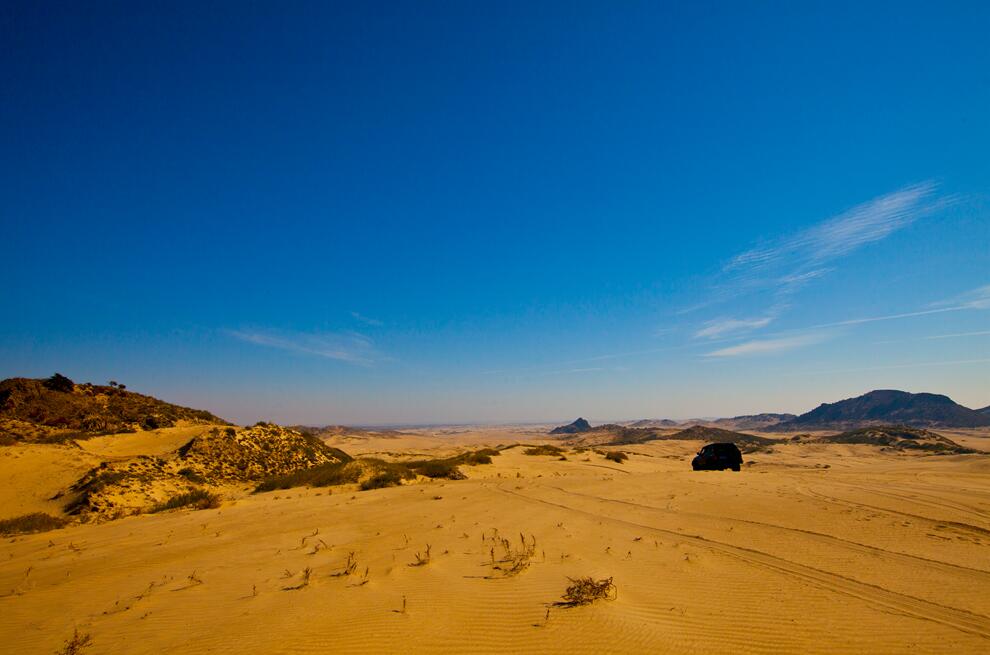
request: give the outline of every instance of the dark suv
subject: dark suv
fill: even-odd
[[[730,468],[734,471],[739,471],[742,463],[742,456],[737,446],[731,443],[713,443],[703,447],[692,461],[692,469],[697,470],[722,470]]]

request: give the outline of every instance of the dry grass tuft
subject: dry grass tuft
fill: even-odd
[[[423,566],[427,564],[431,561],[431,545],[427,543],[425,550],[425,554],[421,554],[420,552],[415,552],[415,561],[407,565],[410,567],[418,567]]]
[[[617,590],[612,577],[596,581],[590,577],[576,579],[568,578],[570,583],[560,601],[551,604],[555,607],[576,607],[590,604],[599,600],[614,600],[617,595]]]
[[[489,554],[491,567],[494,573],[485,577],[489,579],[494,579],[512,577],[521,573],[529,567],[536,553],[536,539],[533,535],[529,540],[520,532],[518,546],[511,540],[499,536],[496,529],[491,538],[486,538],[483,534],[483,541],[490,539],[492,543]]]
[[[76,628],[72,636],[65,641],[61,649],[55,655],[79,655],[85,649],[91,646],[93,641],[91,635],[87,633],[82,633]]]
[[[352,575],[356,571],[357,564],[354,551],[348,553],[346,561],[343,568],[339,571],[329,574],[330,577],[344,577]]]

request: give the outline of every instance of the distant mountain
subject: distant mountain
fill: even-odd
[[[592,429],[591,425],[584,419],[580,417],[573,422],[567,425],[557,427],[551,430],[549,434],[576,434],[591,431]]]
[[[911,393],[894,390],[875,390],[861,396],[832,403],[826,403],[811,411],[767,429],[777,431],[799,431],[823,429],[847,429],[879,424],[893,424],[917,427],[976,427],[990,425],[990,415],[961,406],[946,396],[928,393]]]
[[[16,441],[59,441],[75,437],[169,427],[180,421],[202,424],[229,424],[209,412],[171,404],[155,398],[130,391],[115,382],[111,385],[76,384],[67,377],[56,374],[46,379],[12,378],[0,381],[0,437]]]
[[[627,445],[658,441],[678,440],[731,443],[743,446],[747,446],[750,450],[767,446],[780,442],[780,440],[742,433],[704,425],[695,425],[675,433],[661,433],[651,429],[637,428],[623,428],[617,431],[609,445]]]
[[[986,415],[990,415],[990,406],[988,406],[978,410],[974,410],[981,414]]]
[[[673,427],[679,426],[679,422],[668,419],[642,419],[644,420],[639,420],[626,424],[628,427],[639,428]]]
[[[979,452],[965,447],[941,435],[928,430],[903,426],[878,425],[854,430],[815,439],[814,442],[825,443],[860,444],[874,445],[897,450],[908,450],[925,451],[942,454],[962,454]]]
[[[768,428],[793,419],[797,418],[795,414],[779,413],[760,413],[762,414],[735,416],[737,417],[725,418],[714,420],[711,424],[717,426],[733,430],[759,430]]]

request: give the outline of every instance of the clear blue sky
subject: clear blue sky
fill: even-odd
[[[0,376],[45,376],[57,370],[79,381],[121,380],[131,388],[246,422],[384,423],[689,417],[806,409],[876,388],[942,392],[969,406],[990,405],[990,9],[986,2],[868,3],[471,3],[6,3],[0,11],[0,260]]]

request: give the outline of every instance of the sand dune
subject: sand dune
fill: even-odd
[[[591,451],[568,452],[566,461],[508,448],[489,465],[464,468],[469,480],[422,482],[362,493],[352,488],[302,489],[256,494],[231,488],[221,509],[145,515],[4,540],[0,548],[0,641],[10,653],[53,653],[76,627],[93,635],[92,653],[623,652],[717,653],[984,652],[990,647],[990,459],[982,455],[933,456],[891,453],[860,445],[788,444],[751,456],[742,472],[691,472],[686,460],[699,446],[694,442],[663,441],[623,448],[631,458],[618,465]],[[534,434],[494,429],[434,436],[421,434],[362,442],[367,452],[451,452],[466,446],[532,440]],[[583,607],[548,609],[574,577],[614,578],[618,597]],[[525,570],[509,577],[491,564],[504,540],[535,545]],[[40,450],[5,448],[4,473],[42,464]],[[92,442],[91,453],[129,452],[140,444]],[[48,464],[50,485],[78,469],[77,463]],[[14,476],[3,509],[29,480]],[[976,432],[967,433],[970,447],[990,441]],[[74,449],[80,464],[93,455]]]

